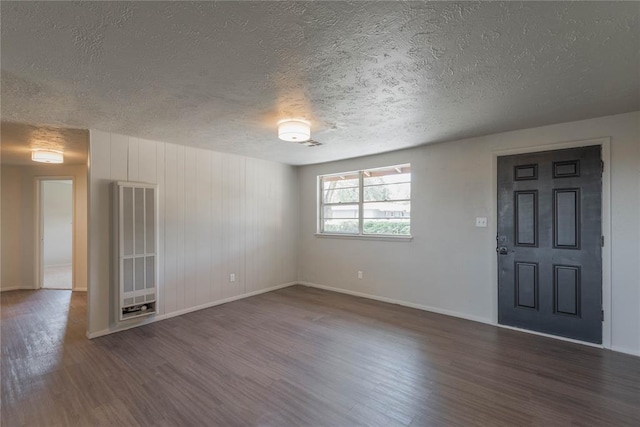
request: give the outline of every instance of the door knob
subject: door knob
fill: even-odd
[[[508,250],[507,247],[502,246],[497,249],[497,251],[500,255],[504,255],[508,254]]]

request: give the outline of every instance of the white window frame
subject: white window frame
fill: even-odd
[[[413,235],[381,234],[370,234],[364,233],[364,183],[365,173],[375,171],[396,168],[412,167],[410,163],[405,164],[395,165],[352,171],[320,175],[317,176],[318,203],[317,216],[317,231],[316,236],[327,237],[350,238],[358,238],[384,240],[411,240]],[[344,175],[358,175],[358,202],[341,203],[344,205],[357,205],[358,209],[358,233],[346,233],[324,232],[324,206],[338,205],[338,203],[325,203],[324,198],[323,179],[329,177],[343,176]],[[408,199],[398,199],[390,200],[390,202],[408,202],[411,204],[411,197]],[[410,231],[413,218],[409,217]],[[413,186],[411,186],[411,194],[413,193]],[[395,214],[394,216],[384,218],[395,218]],[[413,184],[413,178],[409,181]]]

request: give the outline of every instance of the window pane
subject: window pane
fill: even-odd
[[[341,233],[358,234],[358,219],[328,219],[324,221],[323,232],[330,233]]]
[[[377,184],[387,184],[407,182],[411,182],[411,172],[410,165],[403,165],[383,169],[367,170],[363,172],[364,176],[363,184],[365,186]]]
[[[402,184],[376,185],[364,187],[364,201],[380,201],[404,199],[410,199],[411,193],[411,183],[400,183]]]
[[[338,177],[326,177],[322,178],[323,190],[325,190],[340,188],[357,188],[359,185],[359,179],[357,175],[355,176],[350,175],[348,176],[344,176],[344,178]]]
[[[357,204],[350,204],[348,205],[338,205],[324,206],[324,220],[333,219],[359,219],[359,208]]]
[[[359,184],[359,173],[355,172],[338,175],[328,176],[322,177],[323,187],[325,189],[332,187],[357,187]]]
[[[359,201],[359,187],[353,187],[351,188],[342,188],[330,189],[324,190],[324,203],[351,203]]]
[[[391,219],[364,219],[363,224],[364,229],[362,233],[366,234],[402,235],[410,235],[410,218],[401,218],[397,219],[393,218]]]
[[[410,235],[411,164],[337,174],[319,177],[321,181],[322,199],[320,204],[321,214],[321,232],[331,233],[387,235]],[[361,211],[364,219],[360,220]]]
[[[363,208],[363,218],[410,218],[410,202],[406,201],[407,202],[386,202],[364,203]]]

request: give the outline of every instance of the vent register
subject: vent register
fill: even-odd
[[[133,182],[120,182],[113,183],[114,199],[114,225],[115,229],[114,256],[117,284],[117,317],[119,321],[145,316],[156,313],[157,289],[157,270],[158,266],[157,247],[157,234],[156,195],[157,189],[156,185]]]

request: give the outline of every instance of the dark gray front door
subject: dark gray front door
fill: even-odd
[[[580,148],[498,157],[498,226],[497,245],[498,257],[499,323],[550,334],[596,343],[602,343],[601,188],[601,146]]]

